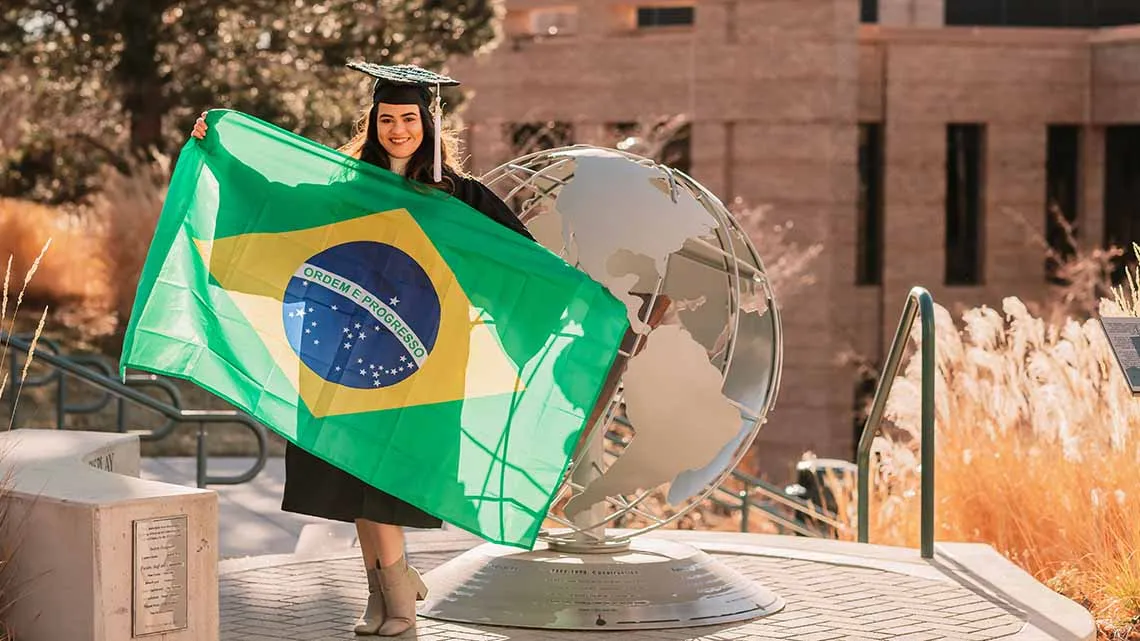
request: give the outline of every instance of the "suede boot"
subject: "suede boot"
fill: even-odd
[[[381,588],[380,569],[376,567],[367,570],[369,594],[366,608],[354,630],[357,635],[376,635],[386,619],[386,611],[383,594]]]
[[[380,583],[387,616],[377,634],[381,636],[398,636],[416,624],[416,602],[427,597],[427,587],[417,570],[407,565],[405,556],[396,562],[380,569]]]

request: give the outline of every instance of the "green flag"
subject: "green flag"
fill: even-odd
[[[181,152],[138,286],[120,365],[190,380],[241,408],[296,445],[388,493],[489,541],[531,549],[628,324],[624,307],[602,287],[552,253],[439,190],[411,185],[395,175],[236,111],[210,111],[206,140],[191,139]]]

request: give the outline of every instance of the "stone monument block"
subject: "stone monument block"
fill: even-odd
[[[126,641],[136,639],[160,639],[164,641],[218,641],[218,502],[215,492],[139,479],[139,438],[128,434],[24,429],[0,433],[0,509],[4,510],[0,526],[0,549],[10,560],[11,593],[18,598],[4,617],[20,641]]]

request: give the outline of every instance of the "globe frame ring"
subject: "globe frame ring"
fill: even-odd
[[[741,403],[734,403],[741,411],[742,425],[750,421],[747,433],[739,442],[721,471],[700,491],[685,499],[675,513],[664,519],[647,514],[636,508],[664,484],[644,489],[631,500],[608,496],[602,502],[616,505],[615,511],[588,525],[576,524],[550,511],[548,519],[567,527],[559,530],[542,529],[538,538],[549,543],[610,546],[674,523],[701,504],[727,480],[750,449],[775,402],[780,386],[783,358],[783,333],[779,309],[761,257],[739,222],[716,196],[687,174],[630,152],[590,145],[572,145],[529,153],[502,164],[483,175],[480,180],[509,203],[528,188],[534,193],[526,198],[517,215],[525,225],[534,218],[533,209],[543,200],[555,201],[557,191],[573,178],[573,173],[561,178],[553,173],[574,162],[574,153],[593,150],[661,171],[668,182],[671,196],[678,189],[686,189],[717,222],[716,240],[720,245],[699,241],[703,248],[723,257],[725,265],[706,264],[727,276],[729,320],[732,327],[720,367],[722,382],[726,380],[735,360],[740,318],[746,312],[740,308],[742,297],[742,279],[748,279],[758,290],[753,297],[764,301],[771,324],[771,368],[758,407],[746,407]],[[618,384],[608,399],[599,399],[598,404],[606,403],[605,410],[594,424],[588,425],[551,505],[557,504],[567,492],[581,488],[570,481],[592,447],[613,428],[617,410],[622,404],[622,386]],[[606,535],[604,528],[613,521],[634,513],[650,521],[649,525]],[[662,290],[668,267],[658,280],[648,310]],[[639,334],[631,353],[635,354],[646,336]],[[549,186],[534,185],[535,180],[550,182]],[[742,266],[752,274],[744,276]],[[529,174],[520,180],[519,173]]]

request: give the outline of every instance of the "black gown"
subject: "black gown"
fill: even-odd
[[[285,455],[286,476],[281,510],[349,523],[361,518],[375,522],[417,528],[438,528],[442,526],[441,520],[406,502],[371,486],[295,445],[288,442]],[[453,195],[490,219],[532,240],[532,236],[507,205],[488,188],[473,178],[461,177],[449,172],[446,174],[455,184]]]

